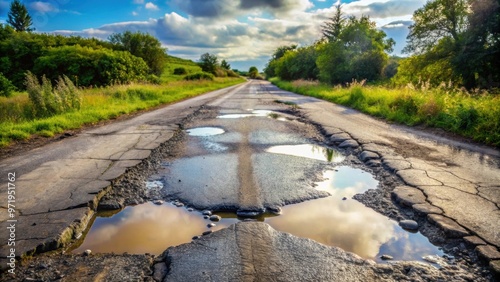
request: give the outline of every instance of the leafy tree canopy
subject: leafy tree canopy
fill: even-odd
[[[153,36],[147,33],[126,31],[127,32],[112,34],[109,38],[110,42],[119,46],[125,51],[129,52],[133,55],[141,58],[146,62],[150,69],[150,72],[156,75],[160,75],[162,73],[166,63],[166,48],[161,47],[161,42]]]

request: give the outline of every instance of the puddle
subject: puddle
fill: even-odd
[[[235,119],[253,117],[267,117],[271,114],[273,114],[273,112],[272,111],[264,110],[254,110],[250,113],[246,114],[226,114],[218,116],[217,117],[217,118],[222,119]]]
[[[103,217],[98,215],[85,238],[84,243],[72,252],[81,254],[84,250],[89,249],[96,253],[122,253],[126,252],[136,254],[142,254],[147,253],[156,254],[160,254],[168,247],[190,242],[192,237],[200,234],[206,230],[206,221],[199,212],[190,212],[183,208],[179,208],[169,203],[161,205],[156,205],[152,203],[147,203],[139,205],[127,207],[115,214],[108,217]]]
[[[442,252],[420,233],[410,233],[399,227],[397,223],[350,198],[355,194],[376,188],[378,183],[370,174],[358,169],[342,166],[324,173],[324,181],[317,183],[317,189],[328,191],[332,196],[283,207],[281,216],[263,215],[256,219],[270,224],[274,229],[301,237],[308,238],[329,246],[336,246],[365,258],[381,262],[380,255],[391,255],[396,260],[415,260],[426,262],[422,257],[435,256],[443,256]],[[122,252],[160,254],[168,247],[190,242],[192,237],[210,229],[206,225],[211,222],[203,218],[199,211],[190,212],[184,207],[178,208],[171,204],[155,205],[147,202],[146,204],[126,208],[122,211],[110,217],[97,217],[84,241],[74,252],[79,253],[88,248],[97,253]],[[216,213],[223,218],[212,230],[219,230],[242,220],[233,213]],[[141,230],[139,237],[136,230]]]
[[[193,136],[197,136],[201,137],[218,135],[223,134],[225,131],[223,129],[215,127],[202,127],[198,128],[195,128],[187,130],[188,135]]]
[[[319,160],[338,163],[344,161],[345,157],[337,151],[333,149],[328,148],[317,145],[309,144],[304,144],[300,145],[291,145],[273,146],[266,150],[266,152],[271,153],[287,155]]]

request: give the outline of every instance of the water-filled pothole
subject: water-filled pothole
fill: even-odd
[[[264,110],[254,110],[250,113],[246,114],[225,114],[218,116],[217,117],[217,118],[222,119],[235,119],[253,117],[267,117],[273,113],[272,111]]]
[[[222,128],[212,127],[201,127],[197,128],[189,129],[187,131],[188,135],[193,136],[197,136],[201,137],[212,136],[222,134],[225,132]]]
[[[274,146],[267,149],[266,152],[270,153],[287,155],[312,159],[325,161],[338,163],[343,161],[345,158],[341,153],[333,149],[317,145],[309,144],[303,144],[299,145],[288,145]]]
[[[296,236],[312,239],[325,245],[336,246],[365,258],[381,261],[380,256],[384,254],[392,256],[396,260],[422,260],[424,256],[435,255],[442,256],[442,252],[419,233],[410,233],[399,227],[397,223],[350,198],[355,194],[376,188],[378,183],[370,174],[358,169],[347,167],[339,167],[324,173],[325,180],[316,184],[318,189],[325,190],[333,195],[329,197],[313,200],[283,207],[281,216],[263,215],[257,219],[267,223],[277,230],[290,233]],[[159,254],[169,247],[190,242],[192,237],[211,229],[215,231],[226,227],[241,220],[233,213],[216,213],[223,218],[215,227],[207,227],[211,220],[205,219],[199,211],[190,211],[185,207],[177,207],[168,203],[160,205],[146,204],[126,208],[120,212],[110,217],[97,217],[83,243],[75,252],[80,252],[88,248],[97,253],[108,252],[148,253]],[[137,230],[141,230],[140,235]]]

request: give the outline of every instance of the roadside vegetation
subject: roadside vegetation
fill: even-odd
[[[166,50],[156,38],[146,33],[136,32],[126,32],[111,35],[108,41],[74,36],[68,37],[57,35],[34,33],[31,27],[31,18],[23,4],[17,0],[12,2],[8,18],[9,25],[0,24],[0,148],[7,146],[14,141],[26,140],[33,136],[51,137],[62,132],[139,111],[189,98],[206,92],[237,84],[245,80],[228,68],[231,66],[224,59],[220,65],[216,57],[213,73],[204,71],[203,55],[199,63],[167,55]]]
[[[500,39],[500,4],[493,0],[471,1],[462,0],[458,1],[431,0],[414,13],[407,45],[404,50],[410,56],[406,58],[388,57],[395,42],[387,38],[383,31],[376,29],[375,23],[365,16],[359,17],[345,17],[340,4],[332,17],[323,24],[323,37],[310,46],[282,46],[275,50],[265,70],[266,77],[281,88],[348,106],[372,115],[408,125],[424,125],[443,129],[494,146],[500,146]]]

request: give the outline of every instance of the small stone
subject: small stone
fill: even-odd
[[[203,218],[205,219],[209,219],[209,216],[208,215],[204,215]]]
[[[393,260],[393,257],[389,255],[385,254],[383,255],[382,255],[379,257],[383,260]]]
[[[41,263],[38,267],[38,269],[46,269],[50,267],[46,264],[44,263]]]
[[[204,231],[202,234],[203,236],[208,235],[214,232],[211,230],[207,230],[209,231]]]
[[[88,256],[93,252],[89,249],[88,249],[84,251],[83,254],[84,256]]]
[[[344,201],[348,199],[345,197],[343,197],[342,200],[344,200]]]
[[[202,237],[198,235],[193,237],[192,236],[192,240],[196,240],[201,238]]]
[[[184,205],[184,204],[180,202],[176,202],[175,205],[177,207],[183,207]]]
[[[418,230],[418,223],[416,221],[412,220],[401,220],[399,223],[399,224],[403,229],[412,230]]]
[[[358,141],[357,143],[355,140],[349,139],[351,140],[347,140],[343,142],[339,145],[339,148],[355,148],[359,147]]]
[[[212,212],[208,210],[206,210],[202,211],[202,214],[205,215],[209,216],[212,215]]]
[[[268,212],[269,212],[276,215],[280,215],[282,213],[282,209],[280,207],[276,206],[277,207],[271,207],[267,208]]]
[[[181,182],[180,178],[178,181],[179,182]]]
[[[208,218],[212,221],[213,221],[217,222],[221,220],[221,217],[217,215],[213,215]]]
[[[216,226],[216,224],[214,223],[210,223],[206,225],[208,226],[207,227],[211,228]]]
[[[192,208],[187,208],[188,213],[189,212],[193,212],[194,209]]]
[[[160,200],[155,200],[154,199],[153,204],[157,205],[161,205],[165,202],[164,201]]]

